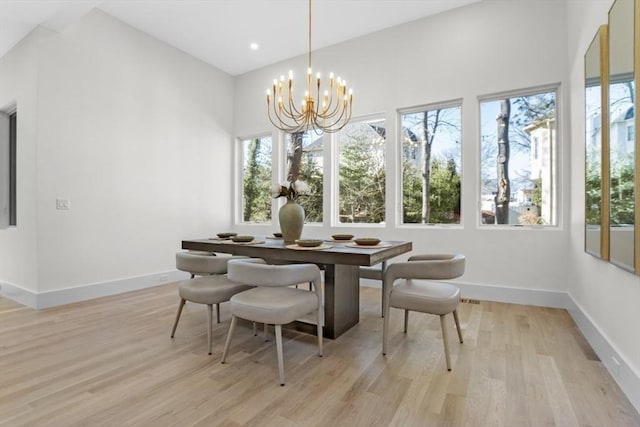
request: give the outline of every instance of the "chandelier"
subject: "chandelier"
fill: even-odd
[[[328,88],[321,94],[321,76],[319,72],[313,79],[311,63],[311,0],[309,0],[308,67],[306,81],[306,90],[300,107],[296,107],[294,96],[293,72],[289,70],[288,81],[281,75],[280,80],[274,79],[272,90],[267,90],[267,108],[269,120],[277,128],[288,133],[303,132],[312,129],[318,132],[334,133],[340,130],[348,123],[351,117],[352,103],[352,89],[348,89],[346,82],[339,77],[335,80],[333,73],[329,73]]]

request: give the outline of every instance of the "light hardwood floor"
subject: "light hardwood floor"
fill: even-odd
[[[223,304],[221,324],[213,326],[214,355],[206,355],[206,306],[187,303],[174,340],[169,337],[178,302],[175,284],[160,287],[44,310],[31,310],[0,296],[0,425],[9,426],[333,426],[640,426],[640,418],[564,310],[487,302],[461,304],[459,310],[465,342],[460,345],[455,338],[453,319],[449,319],[453,371],[446,371],[438,316],[411,313],[408,335],[402,334],[402,311],[392,310],[389,355],[381,356],[380,289],[361,288],[361,323],[335,341],[325,340],[325,356],[319,359],[314,337],[290,331],[284,333],[286,387],[279,386],[273,334],[266,343],[261,334],[255,338],[248,323],[239,323],[226,365],[219,364],[230,315]]]

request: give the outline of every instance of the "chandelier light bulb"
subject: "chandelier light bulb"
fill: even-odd
[[[306,88],[300,110],[296,105],[294,98],[294,84],[293,71],[289,70],[287,87],[285,88],[283,75],[281,75],[279,84],[275,79],[272,92],[274,100],[278,96],[277,107],[275,101],[271,107],[271,94],[267,90],[267,104],[268,118],[275,127],[287,133],[293,133],[313,130],[319,133],[324,132],[331,133],[339,131],[350,121],[352,109],[352,90],[347,88],[346,82],[339,77],[335,81],[333,72],[329,73],[328,87],[321,91],[322,81],[320,71],[316,75],[316,80],[314,85],[311,61],[311,17],[312,7],[311,0],[309,0],[309,19],[308,62]],[[338,82],[334,89],[334,81]]]

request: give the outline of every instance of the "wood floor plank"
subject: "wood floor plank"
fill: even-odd
[[[411,312],[408,334],[402,333],[403,311],[391,309],[389,354],[381,355],[380,289],[361,287],[361,322],[335,341],[324,340],[324,357],[318,357],[315,337],[286,329],[283,334],[286,386],[279,386],[273,328],[266,343],[261,334],[254,337],[250,322],[239,322],[226,364],[219,363],[231,315],[223,303],[221,313],[222,323],[212,326],[213,355],[207,355],[206,306],[186,304],[174,339],[169,336],[178,304],[176,284],[167,285],[43,310],[32,310],[0,296],[0,426],[20,427],[137,426],[427,426],[619,426],[640,427],[640,418],[565,310],[482,301],[461,304],[458,310],[465,343],[459,344],[452,319],[448,318],[452,371],[446,369],[439,317]]]

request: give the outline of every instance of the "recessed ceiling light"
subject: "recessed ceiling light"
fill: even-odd
[[[253,50],[258,50],[259,46],[256,42],[250,44],[250,49]]]

